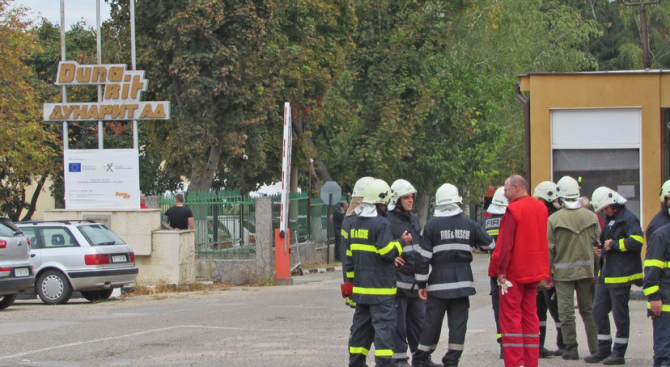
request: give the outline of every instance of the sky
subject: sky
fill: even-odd
[[[96,0],[65,0],[65,23],[66,29],[70,29],[71,25],[83,19],[90,27],[95,27],[96,23]],[[29,18],[36,20],[40,17],[44,17],[53,23],[60,23],[60,0],[16,0],[10,5],[17,6],[23,6],[31,9],[33,11],[29,14]],[[110,18],[110,6],[104,0],[100,0],[101,6],[101,14],[102,22]]]

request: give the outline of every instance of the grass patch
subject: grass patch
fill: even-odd
[[[205,284],[201,283],[185,284],[175,284],[159,283],[154,285],[140,285],[136,284],[133,291],[126,293],[121,296],[122,299],[137,296],[166,294],[173,293],[196,292],[202,292],[206,294],[211,291],[229,291],[229,285],[223,283]],[[156,299],[164,299],[165,296],[161,297],[153,297]]]

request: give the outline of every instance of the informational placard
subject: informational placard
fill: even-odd
[[[112,150],[64,150],[65,203],[66,209],[95,209],[100,210],[139,209],[140,205],[139,166],[138,152],[133,149],[116,149]]]
[[[102,224],[106,226],[107,228],[111,229],[112,227],[112,214],[110,213],[83,213],[82,218],[83,220],[87,220]]]

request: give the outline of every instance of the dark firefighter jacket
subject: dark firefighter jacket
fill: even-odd
[[[345,268],[349,282],[353,283],[353,289],[352,300],[358,304],[377,304],[395,298],[397,290],[395,276],[395,258],[401,255],[405,242],[402,238],[394,240],[391,233],[391,225],[385,217],[379,215],[375,217],[359,217],[354,220],[348,233],[348,249],[346,253]]]
[[[387,218],[391,224],[391,229],[393,238],[401,238],[402,234],[406,231],[412,236],[412,243],[406,245],[403,249],[402,257],[405,261],[405,264],[396,268],[396,282],[398,290],[398,294],[407,297],[418,297],[418,285],[416,285],[415,275],[421,262],[420,246],[421,226],[417,216],[415,214],[402,211],[395,210],[387,212]]]
[[[644,263],[644,281],[643,290],[649,302],[658,300],[662,300],[662,317],[670,317],[670,226],[666,225],[657,229],[649,239],[648,246]],[[648,315],[651,316],[651,311],[648,310]],[[650,304],[648,303],[648,309],[650,308]]]
[[[341,236],[340,240],[342,241],[341,243],[342,259],[344,259],[345,268],[343,272],[344,282],[347,282],[349,278],[353,278],[353,269],[349,275],[346,270],[346,257],[349,252],[349,248],[348,235],[349,231],[354,220],[358,218],[358,217],[355,213],[345,217],[342,222]],[[352,308],[356,308],[356,303],[352,299],[350,295],[345,298],[345,304]]]
[[[476,247],[483,250],[492,250],[495,246],[495,241],[477,223],[461,215],[446,217],[436,217],[432,219],[425,225],[421,243],[422,263],[416,278],[421,289],[427,288],[430,295],[438,298],[447,299],[470,296],[475,294],[474,281],[470,264],[472,260],[472,249]],[[427,280],[423,280],[429,271],[429,267],[433,267]]]
[[[491,216],[485,219],[484,228],[487,234],[491,236],[496,241],[499,233],[500,226],[503,214],[491,214]]]
[[[665,225],[670,223],[670,214],[669,210],[667,206],[663,205],[662,209],[655,215],[649,224],[647,228],[645,234],[648,241],[655,231],[661,227]]]
[[[598,279],[599,282],[603,282],[607,287],[617,287],[632,284],[641,286],[643,277],[641,255],[641,249],[644,243],[643,233],[640,226],[639,219],[622,205],[613,205],[616,212],[613,217],[606,216],[605,225],[600,235],[600,242],[602,246],[607,240],[612,239],[611,245],[611,250],[603,249],[601,260],[601,273]]]

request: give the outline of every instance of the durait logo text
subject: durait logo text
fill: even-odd
[[[69,163],[68,167],[68,171],[71,172],[81,172],[81,163]]]

